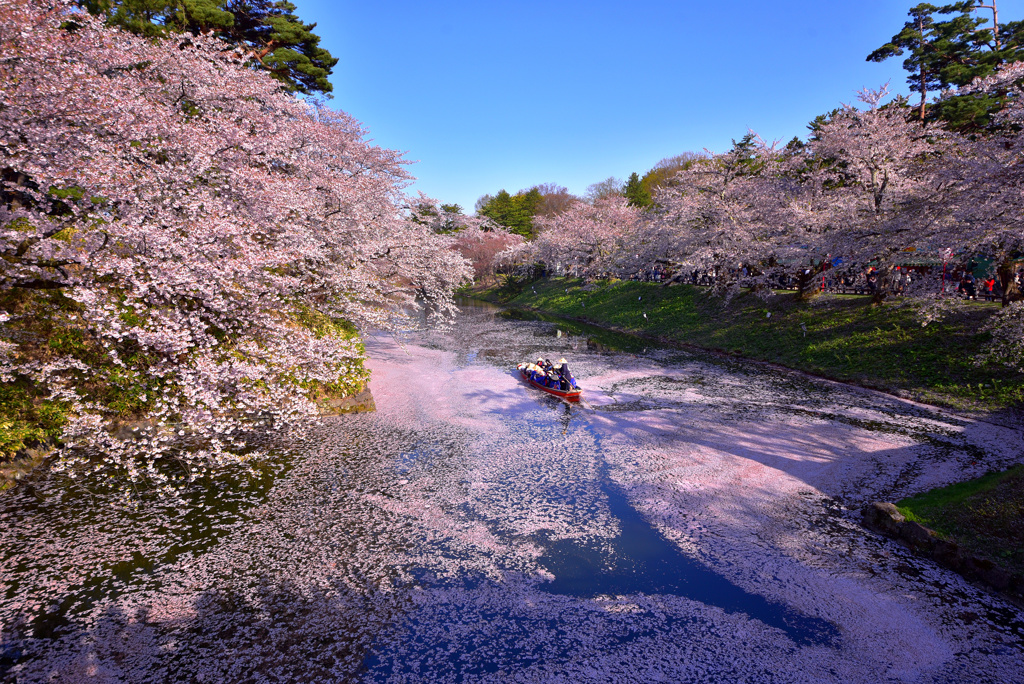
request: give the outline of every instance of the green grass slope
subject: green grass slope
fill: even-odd
[[[903,515],[934,530],[941,536],[955,542],[975,555],[986,557],[1015,573],[1024,573],[1024,466],[1018,466],[1002,473],[991,473],[977,479],[937,489],[897,502],[897,506]]]
[[[551,279],[522,284],[517,288],[477,286],[466,294],[517,308],[527,309],[650,337],[671,344],[681,344],[730,353],[954,408],[989,411],[1024,407],[1024,375],[995,364],[977,367],[972,360],[988,339],[987,334],[976,332],[982,322],[999,308],[996,304],[974,303],[944,320],[923,326],[914,305],[897,303],[874,307],[869,297],[848,295],[824,297],[810,303],[798,301],[794,292],[784,292],[766,300],[746,291],[727,303],[708,293],[707,288],[626,281],[597,282],[585,285],[579,280]]]

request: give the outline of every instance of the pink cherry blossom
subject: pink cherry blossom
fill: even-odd
[[[3,378],[27,377],[70,406],[72,417],[64,432],[60,468],[115,469],[166,488],[174,477],[154,464],[173,453],[188,479],[212,465],[240,458],[244,429],[253,419],[283,431],[317,414],[309,383],[358,382],[364,377],[359,339],[319,334],[298,322],[312,315],[378,328],[393,328],[422,301],[443,312],[451,306],[451,291],[469,276],[468,264],[440,237],[406,218],[403,190],[410,178],[400,154],[365,143],[363,128],[348,115],[287,95],[269,76],[247,67],[244,55],[207,36],[153,42],[106,27],[68,1],[13,0],[0,6],[0,161],[4,202],[0,206],[0,288],[17,292],[54,290],[66,297],[65,325],[76,329],[112,363],[146,384],[137,439],[123,439],[102,428],[112,415],[82,388],[105,379],[106,366],[68,357],[32,360],[5,340],[0,350]]]

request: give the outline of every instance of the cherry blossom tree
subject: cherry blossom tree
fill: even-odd
[[[577,201],[559,215],[535,217],[539,235],[532,245],[534,259],[552,266],[564,268],[584,277],[597,277],[607,275],[629,275],[637,271],[640,266],[627,247],[633,244],[641,223],[641,211],[635,207],[630,206],[627,199],[620,195],[607,195],[590,203]]]
[[[895,269],[914,250],[936,255],[947,246],[952,225],[945,199],[951,190],[948,178],[940,171],[946,155],[953,154],[950,136],[938,126],[927,127],[913,119],[911,110],[899,99],[882,107],[887,87],[876,90],[862,90],[858,98],[868,107],[862,110],[846,104],[816,128],[807,148],[811,159],[800,198],[805,204],[808,231],[815,234],[818,252],[843,258],[846,263],[860,269],[872,264],[879,272],[878,299],[888,294]]]
[[[468,216],[463,214],[458,206],[441,204],[419,191],[419,196],[409,207],[413,220],[425,226],[433,233],[445,236],[447,248],[461,255],[471,265],[473,277],[477,279],[493,274],[498,262],[495,255],[523,244],[525,240],[522,236],[511,232],[487,216]]]
[[[956,222],[956,231],[950,235],[950,245],[960,253],[989,259],[1000,282],[1003,310],[988,321],[983,328],[992,335],[992,340],[985,352],[976,359],[977,363],[997,362],[1018,370],[1024,370],[1024,310],[1018,272],[1020,255],[1024,252],[1024,148],[1020,132],[1024,129],[1024,64],[1017,63],[1005,66],[992,76],[977,80],[969,86],[946,95],[952,97],[1000,98],[1005,104],[993,117],[992,133],[962,140],[962,153],[950,158],[946,170],[958,190],[947,205]]]
[[[451,248],[456,251],[471,264],[475,279],[493,275],[504,259],[498,257],[526,243],[522,236],[512,233],[497,225],[486,223],[473,223],[452,236]]]
[[[244,55],[211,37],[196,36],[189,45],[147,40],[105,26],[67,1],[8,0],[0,8],[0,302],[0,381],[29,381],[68,412],[58,465],[68,471],[118,471],[133,481],[149,481],[165,491],[219,463],[247,458],[245,433],[255,423],[284,432],[316,414],[318,393],[357,387],[364,379],[361,345],[349,326],[387,328],[403,324],[402,311],[425,300],[442,309],[451,306],[451,291],[469,276],[467,263],[431,230],[407,219],[403,190],[409,178],[399,154],[364,143],[364,130],[348,115],[286,95],[268,75],[246,68]],[[44,318],[79,342],[71,346],[29,344],[32,323]],[[131,418],[136,429],[134,439],[109,427],[117,418]],[[119,411],[99,396],[118,395]],[[181,471],[168,470],[167,463],[183,463]]]
[[[950,246],[960,252],[985,256],[995,264],[1003,295],[1003,307],[1022,297],[1015,278],[1013,257],[1024,252],[1024,152],[1020,133],[1024,126],[1024,63],[1006,65],[992,76],[978,80],[959,91],[948,93],[946,97],[999,97],[1006,105],[993,118],[992,134],[975,136],[962,141],[963,153],[950,157],[946,170],[959,192],[949,207],[957,221],[958,230],[951,237]]]
[[[650,262],[664,258],[685,271],[695,270],[713,275],[716,290],[721,293],[733,293],[742,284],[767,292],[776,272],[790,267],[797,239],[792,236],[794,227],[785,201],[792,193],[793,180],[783,173],[783,157],[773,144],[769,144],[753,133],[749,133],[728,152],[696,159],[677,172],[670,182],[656,192],[654,201],[660,209],[653,213],[644,244],[634,248]]]

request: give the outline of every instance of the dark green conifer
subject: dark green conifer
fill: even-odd
[[[503,189],[495,195],[481,198],[482,202],[478,202],[477,214],[490,218],[510,231],[529,239],[534,237],[533,219],[541,205],[543,197],[537,187],[512,195]]]
[[[637,207],[643,209],[650,207],[654,204],[650,192],[642,183],[637,173],[633,172],[629,177],[625,185],[624,194],[631,206]]]
[[[106,16],[108,23],[138,34],[151,37],[164,36],[170,33],[213,33],[228,42],[245,48],[257,64],[268,71],[290,91],[330,94],[332,87],[327,79],[338,60],[319,45],[320,39],[313,31],[317,24],[305,24],[294,14],[296,6],[286,0],[82,0],[82,5],[92,13]]]
[[[1001,64],[1023,59],[1024,22],[996,23],[994,12],[991,27],[986,27],[989,19],[973,16],[976,9],[993,9],[994,3],[984,6],[971,1],[962,1],[940,6],[924,3],[913,6],[908,13],[912,19],[890,41],[867,56],[867,61],[882,61],[891,57],[908,54],[903,64],[908,74],[908,83],[912,91],[920,93],[919,115],[921,119],[942,120],[951,129],[970,133],[988,126],[992,114],[1002,107],[1002,97],[947,97],[931,105],[927,105],[927,94],[966,85],[977,78],[990,75]],[[949,19],[936,21],[935,14],[948,15]]]

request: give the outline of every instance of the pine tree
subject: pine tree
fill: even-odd
[[[234,26],[227,36],[232,42],[250,46],[257,61],[291,89],[306,93],[317,92],[328,93],[333,89],[327,78],[338,61],[325,49],[319,46],[320,39],[313,31],[317,24],[304,24],[294,13],[296,6],[285,0],[235,0],[228,3],[228,10],[235,16]]]
[[[633,172],[629,177],[625,185],[624,194],[630,205],[642,209],[652,206],[653,202],[650,192],[643,185],[637,173]]]
[[[926,113],[927,95],[930,90],[935,90],[940,84],[938,70],[934,65],[937,50],[934,43],[935,33],[935,22],[932,15],[941,10],[937,6],[927,3],[922,3],[913,7],[908,11],[911,21],[906,22],[902,30],[891,38],[890,42],[877,49],[867,56],[866,61],[880,62],[895,56],[902,56],[906,50],[909,54],[902,65],[909,74],[907,81],[912,91],[920,93],[920,118],[924,120]]]
[[[921,119],[943,120],[953,130],[968,132],[987,126],[992,114],[1004,105],[999,94],[988,94],[983,97],[962,97],[946,98],[928,108],[927,93],[967,85],[977,78],[991,75],[999,65],[1024,58],[1022,21],[999,25],[995,1],[986,6],[969,0],[940,6],[922,2],[909,10],[910,20],[889,42],[868,55],[867,60],[879,62],[894,56],[908,55],[903,64],[909,74],[908,83],[912,91],[920,93],[919,115]],[[985,29],[988,19],[973,16],[976,9],[989,9],[993,11],[992,26]],[[949,15],[949,19],[936,22],[934,14]]]
[[[533,220],[543,201],[543,196],[537,188],[532,188],[527,191],[522,191],[512,195],[503,189],[493,197],[487,196],[486,202],[478,203],[477,214],[490,218],[500,225],[504,226],[511,232],[522,236],[528,239],[533,239],[535,231]]]
[[[330,94],[332,87],[327,79],[338,60],[319,45],[320,39],[313,31],[317,24],[305,24],[294,14],[296,6],[286,0],[82,0],[82,5],[92,13],[107,16],[107,23],[146,37],[163,36],[172,33],[190,33],[194,35],[211,32],[232,44],[242,46],[260,66],[268,71],[290,91]]]

